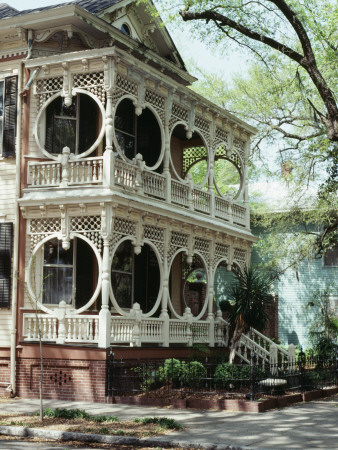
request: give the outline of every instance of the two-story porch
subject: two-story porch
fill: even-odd
[[[36,341],[40,330],[44,341],[90,343],[105,348],[112,344],[140,345],[150,343],[163,346],[202,343],[210,345],[228,345],[227,327],[216,307],[214,281],[218,270],[225,266],[229,272],[235,265],[242,269],[250,261],[250,246],[254,239],[250,232],[247,193],[247,162],[253,129],[170,78],[150,71],[148,67],[116,47],[97,51],[86,51],[24,62],[32,75],[33,88],[29,117],[33,139],[25,156],[26,173],[20,205],[26,225],[26,292],[23,304],[23,338],[27,341]],[[40,314],[33,312],[36,303]]]

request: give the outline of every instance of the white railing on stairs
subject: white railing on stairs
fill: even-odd
[[[257,362],[264,368],[269,365],[272,371],[277,373],[278,365],[284,368],[286,363],[290,369],[294,367],[295,361],[295,349],[294,345],[290,344],[287,350],[277,344],[254,328],[251,328],[247,334],[242,334],[242,335],[236,349],[236,354],[239,359],[250,365],[251,353],[252,352]]]

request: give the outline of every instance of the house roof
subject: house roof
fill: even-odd
[[[9,5],[5,3],[1,3],[0,6],[0,18],[4,18],[9,17],[16,15],[19,11],[14,8],[10,7]]]
[[[38,12],[65,6],[70,5],[78,5],[89,12],[95,14],[112,6],[119,3],[124,0],[74,0],[74,1],[57,4],[44,7],[36,8],[19,11],[4,3],[0,4],[0,18],[19,16],[27,14],[34,12]]]

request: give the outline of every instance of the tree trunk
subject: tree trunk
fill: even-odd
[[[231,342],[229,358],[229,362],[232,364],[234,361],[236,354],[236,348],[240,340],[243,330],[240,324],[238,323],[237,323],[235,328]]]

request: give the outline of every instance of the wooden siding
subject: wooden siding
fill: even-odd
[[[285,274],[280,277],[280,281],[275,282],[275,291],[279,298],[279,312],[278,316],[279,326],[278,332],[281,343],[287,345],[291,343],[306,348],[310,346],[309,342],[308,333],[309,327],[311,323],[311,315],[306,311],[309,311],[306,307],[316,291],[333,285],[338,280],[338,267],[324,267],[323,258],[320,259],[306,260],[299,264],[297,273],[292,269],[288,269]],[[252,260],[254,264],[259,262],[259,257],[256,251],[253,249]],[[257,235],[262,231],[253,229],[253,234]],[[336,292],[332,294],[338,297],[338,288],[336,283]]]

